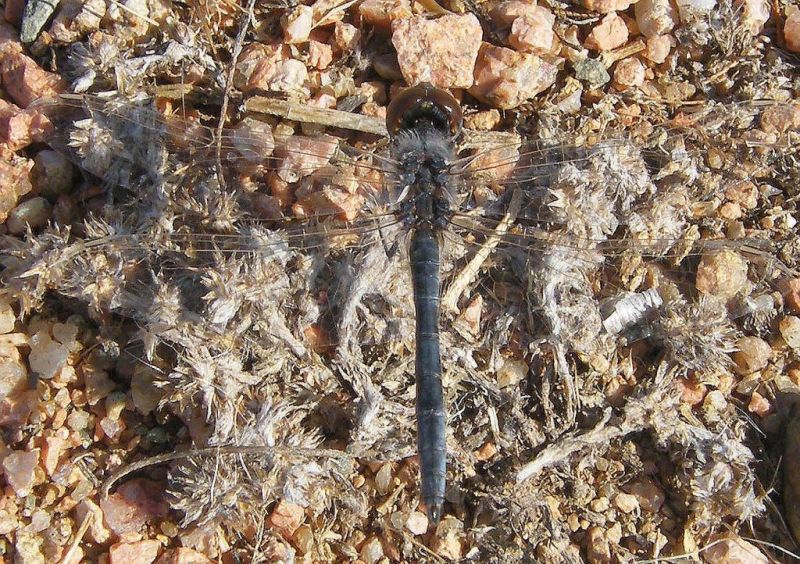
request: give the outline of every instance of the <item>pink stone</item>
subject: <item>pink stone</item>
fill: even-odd
[[[25,109],[35,100],[54,97],[65,90],[66,85],[58,75],[46,71],[39,67],[33,59],[19,52],[3,53],[0,59],[0,72],[4,89],[14,102]]]
[[[156,540],[142,540],[142,541],[127,543],[118,543],[111,546],[109,550],[109,564],[150,564],[156,560],[161,543]]]
[[[603,18],[592,30],[584,43],[586,48],[602,51],[612,50],[625,44],[628,39],[628,29],[624,20],[615,13],[610,13]]]
[[[508,39],[509,43],[519,51],[541,55],[551,54],[558,42],[554,30],[555,16],[546,8],[537,6],[530,12],[515,19]]]
[[[7,357],[0,357],[0,400],[16,394],[25,390],[28,384],[28,372],[25,364],[19,360]]]
[[[719,252],[710,252],[703,255],[697,269],[696,282],[696,287],[701,293],[713,295],[725,299],[729,299],[738,293],[747,283],[747,263],[742,256],[732,250],[726,249]]]
[[[743,375],[750,374],[764,369],[768,364],[772,356],[772,350],[769,343],[758,337],[752,336],[747,336],[739,339],[736,344],[738,350],[733,354],[733,358],[736,363],[738,372]]]
[[[328,44],[312,40],[309,44],[308,53],[308,64],[316,69],[323,70],[329,66],[333,58],[333,48]]]
[[[284,42],[288,44],[299,44],[308,41],[310,35],[313,27],[313,11],[312,7],[300,4],[293,9],[282,22],[284,34]]]
[[[29,176],[33,165],[33,161],[29,159],[20,158],[10,161],[0,158],[0,222],[5,222],[11,210],[15,208],[21,196],[28,193],[32,190],[32,186]]]
[[[665,62],[672,48],[676,45],[675,39],[670,35],[657,35],[647,39],[646,46],[645,57],[649,60],[657,64],[661,64]]]
[[[643,84],[645,77],[645,69],[643,64],[635,57],[629,57],[617,62],[614,72],[614,82],[616,86],[624,88],[631,87],[637,87]]]
[[[547,62],[535,55],[520,53],[513,50],[484,43],[479,52],[474,75],[474,86],[469,89],[470,94],[483,102],[501,109],[510,109],[516,107],[551,86],[556,81],[557,67]]]
[[[166,551],[156,562],[156,564],[212,564],[211,560],[203,554],[189,548],[179,548]]]
[[[784,22],[784,37],[787,49],[800,54],[800,7],[788,14]]]
[[[535,0],[506,0],[493,9],[491,13],[491,18],[498,27],[505,28],[512,25],[514,21],[520,17],[527,16],[534,16],[537,10],[537,6]]]
[[[440,88],[467,88],[473,85],[473,72],[477,55],[481,44],[482,30],[478,20],[472,13],[464,15],[449,14],[433,20],[420,17],[407,18],[394,22],[392,26],[392,42],[396,49],[399,66],[407,84],[414,85],[423,82],[428,82]]]
[[[393,21],[410,17],[412,14],[411,5],[409,0],[364,0],[359,6],[358,10],[364,22],[383,30],[389,30]]]
[[[237,62],[235,80],[236,86],[246,93],[257,89],[270,91],[289,92],[302,88],[308,76],[307,69],[303,63],[291,58],[290,46],[281,44],[269,45],[258,43],[252,43],[245,49]]]
[[[625,488],[627,492],[635,496],[638,500],[640,506],[643,510],[655,513],[661,508],[665,501],[665,496],[663,491],[651,478],[645,478],[627,485]]]
[[[704,561],[719,564],[768,564],[770,561],[756,546],[740,538],[732,533],[724,533],[711,538],[706,549],[703,552]]]
[[[26,147],[31,143],[44,141],[52,130],[52,125],[45,115],[34,108],[24,110],[9,102],[0,99],[0,142],[4,143],[10,151],[17,151]]]
[[[60,457],[66,448],[66,441],[58,435],[53,435],[44,439],[44,443],[42,451],[42,460],[44,468],[48,475],[52,476],[57,469]]]
[[[752,391],[751,398],[748,404],[748,411],[762,418],[772,412],[771,406],[772,407],[768,399],[763,396],[756,391]]]
[[[781,289],[786,305],[791,312],[800,313],[800,278],[793,278],[784,282]]]
[[[25,424],[33,409],[37,407],[38,403],[38,393],[34,390],[19,393],[5,398],[0,402],[0,426],[12,428],[17,428]]]
[[[358,44],[360,37],[360,33],[357,27],[350,24],[340,22],[336,22],[334,28],[333,43],[340,52],[348,52],[354,49]]]
[[[626,10],[629,6],[638,0],[583,0],[584,7],[589,10],[601,13],[620,12]]]
[[[33,486],[34,478],[34,472],[39,460],[39,449],[34,449],[30,451],[12,451],[3,459],[2,466],[8,483],[19,497],[24,497],[30,494]]]
[[[760,129],[766,133],[782,134],[787,131],[800,129],[800,104],[795,103],[789,104],[775,104],[765,109],[762,113],[759,119]]]
[[[223,552],[227,551],[227,546],[223,544],[223,535],[217,530],[217,526],[212,522],[194,527],[179,533],[179,538],[182,546],[192,549],[215,559]]]
[[[670,0],[639,0],[635,5],[635,17],[641,33],[648,38],[658,35],[663,35],[671,31],[678,20],[678,16]]]
[[[327,164],[337,149],[338,143],[334,137],[323,135],[315,137],[309,137],[298,135],[294,135],[287,140],[283,146],[276,149],[276,155],[280,160],[277,175],[286,182],[295,182],[304,177],[310,175]]]
[[[145,479],[134,479],[120,486],[118,491],[101,500],[100,506],[104,514],[107,525],[118,535],[137,531],[147,522],[156,518],[165,516],[168,510],[168,506],[163,497],[164,493],[163,486],[155,482]]]
[[[302,506],[284,500],[280,500],[269,516],[269,526],[288,540],[305,520],[305,512]]]

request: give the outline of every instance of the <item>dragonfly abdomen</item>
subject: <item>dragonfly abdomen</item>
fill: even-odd
[[[446,465],[446,418],[443,398],[439,335],[440,274],[439,269],[439,243],[432,229],[416,229],[411,236],[410,249],[410,260],[416,315],[416,406],[421,483],[421,497],[427,508],[429,519],[433,524],[440,519],[444,500]]]

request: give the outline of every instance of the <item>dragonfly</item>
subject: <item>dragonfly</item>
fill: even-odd
[[[165,345],[180,358],[172,372],[192,398],[199,396],[218,443],[233,440],[243,406],[231,400],[260,383],[259,373],[313,398],[330,391],[330,370],[318,359],[334,357],[338,374],[361,399],[352,441],[397,448],[403,430],[379,422],[375,378],[395,359],[395,372],[410,373],[403,349],[413,333],[413,382],[402,376],[391,390],[415,395],[421,499],[433,524],[439,521],[446,505],[448,449],[446,382],[449,371],[476,374],[479,364],[496,373],[510,358],[549,357],[562,389],[565,425],[574,424],[580,406],[570,354],[594,363],[618,340],[659,339],[665,355],[689,371],[725,366],[733,327],[729,310],[760,327],[775,311],[767,295],[789,271],[780,260],[782,238],[756,224],[729,234],[714,214],[724,187],[703,184],[712,156],[696,148],[733,131],[745,131],[775,104],[719,108],[645,130],[645,140],[623,131],[597,132],[567,142],[548,139],[546,117],[537,137],[465,133],[461,106],[448,92],[424,83],[401,92],[387,108],[387,137],[331,132],[248,116],[229,128],[210,126],[199,112],[167,102],[132,101],[121,96],[69,95],[40,105],[55,124],[51,145],[71,157],[95,184],[93,210],[86,222],[37,234],[28,245],[7,242],[5,283],[31,301],[46,288],[82,300],[100,317],[117,314],[136,323],[136,335],[150,364]],[[729,297],[728,309],[702,297],[694,286],[698,264],[730,254],[752,272],[749,290]],[[712,158],[730,163],[756,153],[763,162],[778,163],[790,148],[786,136],[748,141],[733,140]],[[709,310],[719,329],[675,347],[667,326],[679,314],[687,318]],[[788,236],[793,218],[778,213],[770,224]],[[291,444],[315,447],[324,441],[323,433],[310,433]],[[728,186],[748,183],[731,175]],[[444,319],[453,330],[439,333]]]

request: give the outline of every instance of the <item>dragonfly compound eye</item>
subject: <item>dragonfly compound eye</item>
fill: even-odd
[[[449,92],[435,87],[428,83],[422,83],[418,85],[404,90],[397,95],[388,106],[386,123],[388,132],[392,135],[404,130],[412,129],[424,122],[453,138],[459,135],[462,127],[463,117],[459,102]]]

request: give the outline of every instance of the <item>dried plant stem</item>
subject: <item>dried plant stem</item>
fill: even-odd
[[[89,510],[85,515],[68,549],[64,555],[61,561],[62,564],[69,564],[72,560],[82,539],[94,519],[95,511]]]
[[[668,371],[663,372],[661,367],[659,373],[649,392],[637,399],[629,400],[620,419],[609,425],[612,411],[610,407],[606,409],[602,418],[593,429],[581,435],[573,435],[543,449],[536,458],[523,466],[516,475],[516,483],[519,484],[534,476],[546,468],[558,463],[566,461],[571,455],[588,447],[608,444],[611,441],[648,428],[659,415],[673,409],[678,398],[668,398],[665,393]]]
[[[250,23],[254,18],[254,12],[255,0],[249,0],[246,9],[243,19],[232,50],[231,59],[231,63],[225,83],[220,111],[220,118],[216,134],[216,158],[218,170],[217,174],[221,187],[225,190],[226,184],[222,170],[222,140],[230,94],[233,85],[237,62],[240,55],[246,34],[249,29]]]
[[[172,452],[147,458],[127,465],[114,472],[103,484],[101,491],[101,497],[106,498],[113,485],[121,479],[134,472],[146,467],[171,461],[196,456],[225,455],[243,455],[266,454],[315,458],[316,457],[348,459],[353,457],[345,452],[329,449],[315,449],[291,447],[245,446],[227,446],[225,447],[210,447],[198,449],[193,449],[180,452]]]
[[[457,312],[457,303],[462,294],[477,275],[481,266],[492,251],[498,244],[516,218],[520,208],[523,194],[520,190],[515,190],[512,196],[508,211],[484,244],[476,253],[470,261],[461,271],[446,291],[441,303],[444,311]]]
[[[379,118],[330,109],[312,107],[307,104],[256,96],[249,99],[245,103],[246,111],[279,116],[289,120],[340,128],[385,136],[387,132],[384,122]]]

